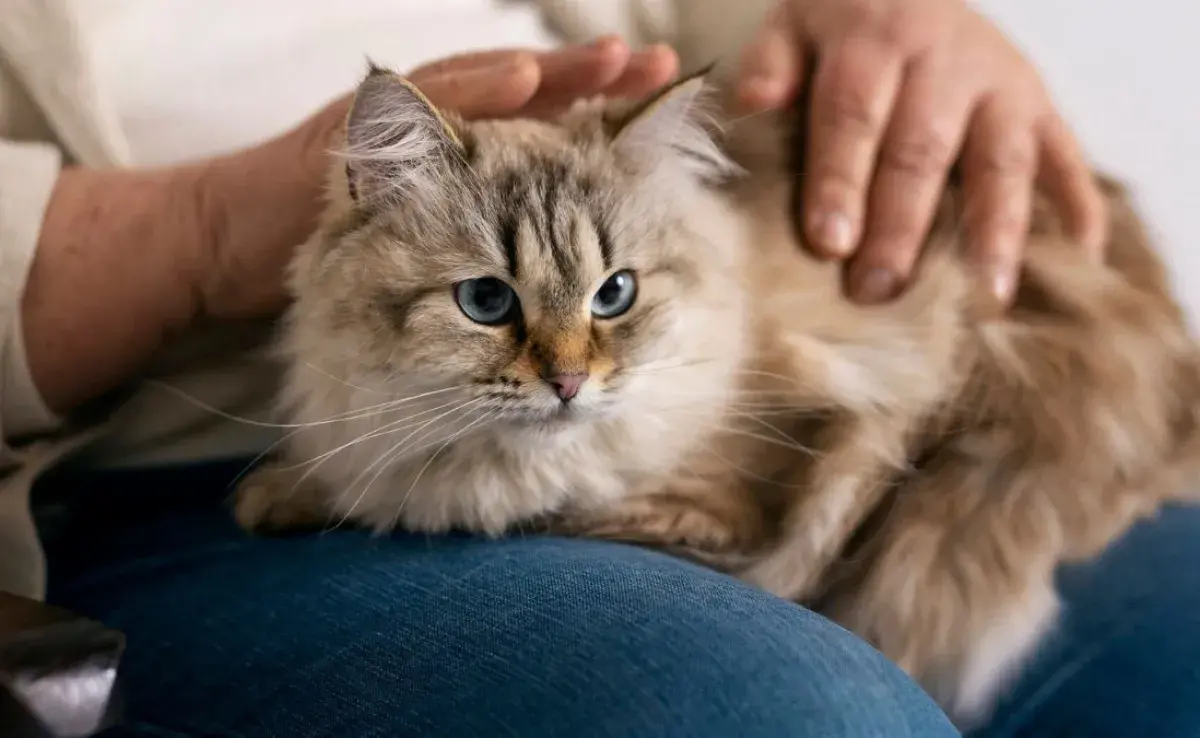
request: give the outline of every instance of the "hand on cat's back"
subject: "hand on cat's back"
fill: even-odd
[[[1001,303],[1010,300],[1030,218],[1035,182],[1058,204],[1071,235],[1098,257],[1107,234],[1105,203],[1078,143],[1056,109],[1037,71],[997,27],[962,0],[779,0],[747,48],[739,76],[739,100],[749,111],[776,109],[793,104],[805,80],[811,80],[801,213],[803,231],[814,248],[830,258],[847,259],[850,295],[863,303],[884,302],[902,291],[913,270],[951,165],[961,165],[968,253]]]
[[[285,307],[284,270],[296,247],[313,232],[323,201],[325,183],[332,160],[328,151],[338,149],[351,98],[338,99],[292,130],[261,145],[205,164],[201,199],[205,204],[208,236],[206,249],[189,273],[196,276],[200,315],[225,319],[252,318],[274,314]],[[661,45],[633,51],[619,38],[606,37],[589,44],[540,53],[518,50],[499,50],[468,53],[425,64],[407,75],[437,107],[468,118],[547,115],[567,106],[577,98],[598,95],[639,97],[670,81],[678,72],[679,61],[674,51]]]

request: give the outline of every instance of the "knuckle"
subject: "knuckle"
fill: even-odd
[[[985,244],[997,244],[996,250],[1008,251],[1006,244],[1018,244],[1028,235],[1029,221],[1020,213],[1009,209],[985,217],[978,226],[978,231],[983,237],[980,241]]]
[[[946,136],[940,135],[931,129],[927,129],[923,133],[898,136],[887,145],[881,154],[881,165],[885,168],[917,178],[928,178],[941,175],[948,167],[953,155],[953,145]]]
[[[866,185],[860,178],[856,177],[846,162],[839,160],[821,162],[813,171],[811,179],[810,200],[822,206],[843,209],[860,197]]]
[[[1020,140],[1009,139],[990,146],[981,147],[976,157],[975,165],[983,174],[1004,177],[1032,177],[1036,164],[1036,155],[1033,147]]]
[[[874,109],[868,93],[850,86],[842,86],[827,99],[824,104],[817,108],[821,111],[814,124],[827,131],[842,136],[864,137],[878,134],[883,125],[882,116]]]
[[[915,42],[912,24],[908,23],[904,17],[896,14],[880,15],[876,10],[871,27],[870,36],[883,47],[899,52],[907,51],[913,47]]]

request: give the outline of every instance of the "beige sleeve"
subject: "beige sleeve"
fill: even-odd
[[[22,335],[21,300],[47,206],[61,166],[61,153],[53,145],[38,143],[22,143],[0,140],[0,458],[7,442],[15,438],[56,430],[60,421],[46,406],[32,381],[25,352],[26,341],[36,341],[38,337]]]

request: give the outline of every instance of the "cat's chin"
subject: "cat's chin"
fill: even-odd
[[[550,407],[524,411],[507,419],[510,423],[530,429],[551,431],[596,421],[603,414],[591,408],[577,407],[563,404],[556,407]]]

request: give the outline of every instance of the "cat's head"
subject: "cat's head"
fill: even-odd
[[[714,141],[702,104],[705,88],[701,76],[684,80],[635,105],[580,105],[557,121],[506,120],[467,122],[437,110],[412,84],[389,72],[373,68],[359,89],[346,125],[346,146],[331,185],[333,205],[320,234],[305,246],[293,267],[292,288],[298,300],[291,316],[293,360],[315,364],[349,382],[398,392],[446,392],[472,402],[491,419],[542,428],[687,402],[713,367],[730,365],[741,342],[741,288],[737,261],[742,230],[718,185],[737,171]]]

